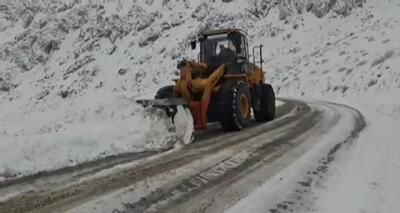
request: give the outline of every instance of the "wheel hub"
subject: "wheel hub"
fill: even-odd
[[[240,112],[242,116],[242,117],[247,118],[250,114],[250,105],[247,97],[243,94],[240,97],[239,102]]]

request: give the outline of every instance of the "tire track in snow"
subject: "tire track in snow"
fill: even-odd
[[[195,186],[191,188],[192,184],[182,183],[176,187],[165,191],[160,190],[138,202],[129,204],[124,212],[215,212],[222,212],[246,196],[270,178],[275,176],[310,150],[317,151],[319,156],[323,155],[325,149],[328,149],[326,153],[330,160],[334,160],[335,153],[339,151],[342,145],[337,144],[349,143],[364,127],[362,115],[357,111],[346,106],[326,103],[324,102],[311,103],[311,108],[315,108],[321,110],[322,119],[316,119],[317,121],[305,128],[301,125],[304,129],[299,128],[297,133],[293,139],[283,137],[279,139],[274,138],[272,143],[276,142],[275,146],[266,146],[267,152],[257,155],[249,156],[249,159],[254,159],[254,165],[246,164],[246,161],[239,166],[233,167],[227,172],[214,176],[205,182],[201,182],[201,187]],[[354,118],[355,123],[354,128],[349,127],[350,136],[346,140],[338,142],[334,139],[327,143],[322,143],[324,136],[337,126],[341,129],[342,122],[353,121]],[[270,212],[279,212],[286,209],[290,212],[298,209],[288,207],[301,203],[293,201],[285,201],[278,204],[280,210],[270,209]],[[308,167],[303,170],[303,165],[299,171],[307,171]],[[261,135],[254,139],[263,140]],[[293,129],[287,133],[293,135]],[[297,178],[295,177],[284,177],[287,179]],[[210,169],[218,168],[218,165]],[[299,186],[304,187],[302,182]],[[199,176],[194,176],[189,179],[194,178]],[[158,197],[153,194],[158,194]],[[314,161],[317,162],[318,158]]]
[[[313,111],[305,115],[305,117],[300,121],[280,130],[278,134],[272,134],[273,138],[266,137],[263,140],[251,139],[251,143],[249,143],[249,147],[241,151],[221,162],[216,164],[185,180],[173,187],[159,188],[147,197],[142,198],[139,202],[127,204],[127,209],[122,212],[144,212],[149,208],[156,203],[161,203],[166,202],[170,205],[174,206],[175,203],[179,203],[183,199],[188,199],[191,195],[210,187],[217,185],[222,181],[232,178],[241,172],[246,171],[255,166],[261,161],[265,160],[265,156],[270,155],[266,158],[273,158],[274,156],[268,154],[272,154],[276,152],[283,146],[291,147],[287,142],[295,137],[302,132],[313,126],[320,118],[319,112]],[[293,129],[293,131],[286,133],[287,129]],[[263,135],[257,136],[258,139],[262,138]],[[163,207],[158,207],[157,209],[163,209]]]
[[[350,133],[350,135],[344,140],[339,142],[330,149],[329,150],[325,157],[321,158],[315,168],[311,170],[307,171],[304,179],[298,181],[298,186],[292,193],[290,197],[295,199],[290,199],[283,201],[279,203],[273,208],[269,210],[272,213],[287,213],[297,211],[300,209],[302,209],[308,212],[313,212],[313,199],[309,199],[312,185],[319,181],[323,181],[325,177],[325,174],[329,171],[329,167],[334,161],[338,153],[340,153],[345,145],[349,146],[356,141],[360,133],[366,128],[366,123],[363,116],[360,111],[354,108],[341,104],[329,102],[329,104],[347,108],[350,109],[356,113],[355,117],[355,121],[354,128]]]
[[[310,111],[299,121],[288,127],[282,128],[274,138],[262,137],[267,135],[260,135],[252,139],[249,147],[239,152],[214,166],[210,167],[172,187],[161,188],[156,190],[148,196],[143,198],[137,202],[126,204],[126,208],[123,212],[129,213],[150,212],[156,212],[161,209],[165,212],[179,212],[175,208],[178,204],[190,198],[195,194],[219,184],[224,181],[237,178],[237,175],[243,172],[249,172],[257,167],[260,162],[272,160],[281,154],[283,150],[279,150],[283,147],[289,149],[293,146],[287,142],[296,137],[303,132],[308,130],[322,118],[319,111]],[[287,129],[292,129],[293,131],[286,133]],[[173,209],[165,209],[171,206]],[[163,207],[165,203],[167,207]]]

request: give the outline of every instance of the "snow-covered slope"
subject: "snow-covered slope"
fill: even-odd
[[[364,6],[364,0],[268,0],[226,0],[204,1],[172,0],[156,1],[152,0],[64,1],[52,0],[22,1],[2,0],[0,7],[0,177],[13,177],[56,168],[119,153],[161,149],[171,147],[171,138],[182,137],[170,130],[168,122],[155,116],[151,116],[133,102],[135,98],[152,97],[157,88],[171,83],[178,60],[187,57],[195,57],[197,52],[189,50],[187,42],[202,29],[221,27],[239,27],[248,30],[250,43],[264,43],[269,80],[281,96],[300,96],[329,99],[364,94],[368,92],[383,92],[398,87],[399,78],[398,71],[394,69],[399,52],[397,40],[393,39],[396,35],[396,20],[386,19],[386,14],[374,14]],[[383,33],[390,29],[394,29],[389,33]]]
[[[274,51],[267,51],[268,67],[271,71],[271,79],[281,95],[313,97],[317,98],[330,96],[341,97],[357,96],[373,92],[385,92],[390,91],[400,87],[400,77],[398,69],[400,50],[399,40],[400,36],[398,14],[399,7],[393,2],[393,7],[389,8],[384,4],[375,4],[371,1],[369,5],[373,6],[374,10],[368,8],[357,11],[345,18],[332,14],[318,20],[313,16],[305,15],[296,19],[294,26],[300,25],[296,31],[285,31],[287,39],[280,37],[263,39],[266,46]],[[375,12],[379,9],[386,12],[384,14]],[[260,35],[260,39],[265,38]]]

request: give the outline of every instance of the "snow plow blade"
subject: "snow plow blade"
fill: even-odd
[[[179,98],[173,98],[171,99],[163,99],[143,100],[136,100],[136,102],[147,108],[148,107],[153,108],[160,109],[165,111],[167,116],[171,118],[173,122],[176,115],[178,111],[177,106],[181,106],[185,108],[189,108],[189,106],[187,102],[183,99]]]

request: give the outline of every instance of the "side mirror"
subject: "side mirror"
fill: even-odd
[[[192,40],[190,43],[192,51],[193,50],[197,49],[196,48],[196,40]]]

